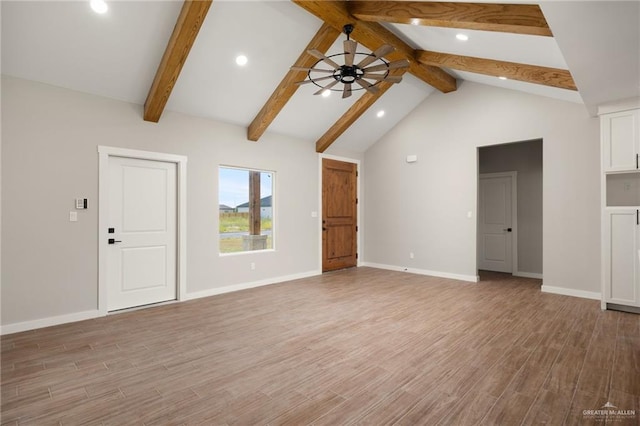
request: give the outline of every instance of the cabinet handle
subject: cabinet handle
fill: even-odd
[[[639,165],[639,154],[636,154],[636,169],[640,168]]]
[[[637,225],[640,225],[640,209],[637,209],[636,212],[636,219]]]

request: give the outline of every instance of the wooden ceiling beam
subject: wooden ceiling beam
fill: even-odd
[[[321,153],[328,149],[335,140],[341,135],[363,114],[390,88],[393,86],[393,83],[383,81],[375,86],[380,90],[375,94],[366,91],[330,129],[321,136],[316,143],[316,152]],[[407,71],[403,69],[391,70],[389,75],[401,76]]]
[[[349,12],[355,17],[362,21],[383,22],[455,28],[476,30],[506,32],[511,33],[545,36],[553,36],[539,5],[441,2],[403,1],[370,1],[349,1]]]
[[[153,82],[144,105],[144,113],[143,117],[145,121],[158,122],[189,53],[213,0],[185,0],[173,31],[157,71]]]
[[[569,71],[567,70],[530,65],[487,59],[442,53],[427,51],[417,51],[417,59],[422,63],[434,66],[449,68],[457,70],[489,75],[498,77],[503,76],[510,79],[560,88],[570,90],[577,90],[575,83]]]
[[[314,15],[340,32],[345,24],[354,24],[354,31],[350,34],[352,38],[372,51],[385,44],[389,44],[397,50],[386,57],[390,60],[408,59],[410,63],[409,72],[420,79],[444,93],[456,90],[456,79],[438,67],[425,66],[416,61],[414,50],[401,39],[378,23],[359,21],[349,14],[348,1],[332,1],[322,0],[318,1],[298,0],[291,1]]]
[[[297,90],[299,86],[293,83],[306,79],[307,73],[304,71],[297,71],[289,70],[255,118],[250,124],[248,128],[247,136],[250,141],[257,141],[263,134],[282,109]],[[294,66],[305,67],[311,67],[318,59],[308,54],[306,50],[315,49],[320,51],[324,54],[336,40],[341,33],[333,27],[327,24],[323,24],[319,30],[295,62]]]

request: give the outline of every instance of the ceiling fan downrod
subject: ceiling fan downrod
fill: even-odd
[[[347,24],[343,26],[343,31],[347,36],[347,40],[350,40],[350,34],[353,32],[354,28],[353,24]]]
[[[336,69],[333,75],[336,80],[344,84],[349,84],[353,83],[358,80],[364,75],[364,71],[359,66],[354,64],[349,65],[345,64]],[[343,26],[343,31],[347,37],[347,42],[350,41],[350,35],[354,28],[353,24],[347,24]],[[345,51],[345,55],[349,53]],[[355,48],[354,51],[352,54],[355,54]]]

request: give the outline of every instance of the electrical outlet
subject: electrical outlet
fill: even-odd
[[[256,266],[254,262],[251,262],[250,264],[250,268],[251,270],[255,270]]]
[[[412,252],[409,253],[409,258],[412,259],[414,259],[414,253]]]

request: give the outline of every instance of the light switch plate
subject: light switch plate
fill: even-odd
[[[87,199],[85,198],[76,198],[75,201],[75,208],[78,209],[86,209],[87,207]]]
[[[73,211],[70,211],[69,214],[69,221],[72,222],[77,222],[78,220],[78,216],[77,212]]]

